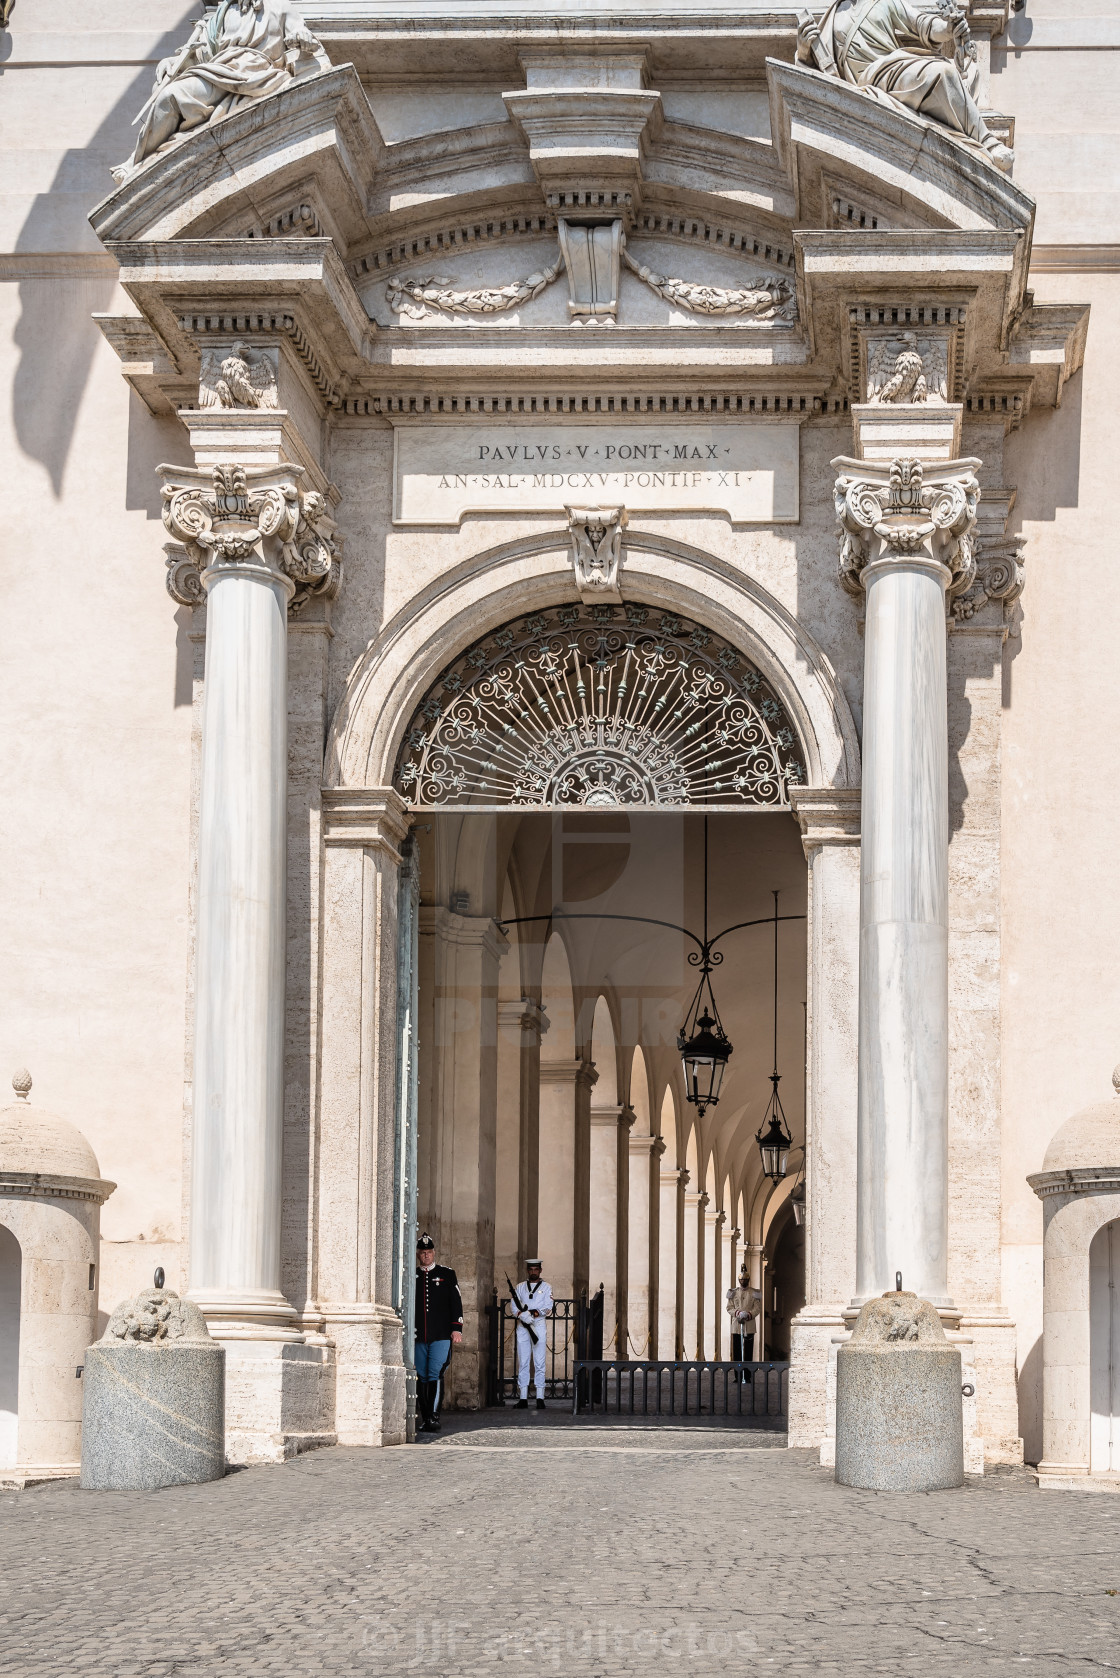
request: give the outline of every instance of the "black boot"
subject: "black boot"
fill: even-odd
[[[417,1414],[417,1433],[428,1432],[429,1414],[429,1382],[417,1379],[417,1398],[416,1402]]]
[[[433,1383],[429,1383],[429,1411],[426,1431],[433,1433],[441,1432],[440,1409],[443,1393],[443,1384],[442,1376]]]

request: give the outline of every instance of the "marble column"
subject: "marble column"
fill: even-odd
[[[604,1289],[604,1356],[615,1356],[617,1284],[616,1270],[618,1207],[618,1136],[621,1108],[620,1104],[598,1105],[592,1102],[589,1115],[589,1194],[588,1279],[591,1294],[602,1284]]]
[[[592,1062],[580,1059],[556,1061],[541,1059],[540,1070],[539,1190],[538,1211],[539,1252],[556,1297],[572,1297],[588,1287],[590,1092],[597,1076]]]
[[[697,1357],[699,1337],[702,1322],[701,1307],[701,1293],[703,1278],[703,1208],[708,1203],[704,1191],[694,1192],[686,1189],[683,1198],[684,1287],[683,1292],[682,1334],[685,1360],[692,1361]]]
[[[936,1305],[948,1305],[948,795],[946,653],[946,592],[972,579],[971,539],[978,495],[975,460],[941,460],[925,466],[917,457],[901,456],[890,461],[837,460],[836,505],[842,528],[841,581],[866,597],[860,931],[858,1122],[857,1301],[886,1291],[900,1271],[905,1285]]]
[[[198,817],[189,1288],[215,1336],[232,1344],[227,1363],[227,1453],[233,1462],[287,1455],[291,1436],[324,1436],[324,1350],[309,1346],[281,1286],[281,1228],[284,1109],[288,745],[287,608],[298,587],[329,581],[337,552],[323,494],[309,488],[308,472],[286,460],[286,416],[277,412],[230,429],[225,415],[188,417],[196,467],[161,466],[169,591],[183,605],[206,604],[205,665]]]
[[[223,1338],[299,1340],[294,1311],[280,1289],[280,1232],[284,1091],[287,793],[287,607],[305,567],[293,570],[293,558],[305,537],[319,549],[328,572],[331,558],[312,527],[321,497],[304,496],[302,469],[282,463],[251,466],[209,460],[215,441],[200,415],[190,435],[200,467],[163,467],[164,522],[179,544],[169,548],[169,588],[176,599],[196,602],[204,596],[207,607],[198,843],[190,1263],[190,1293]]]
[[[682,1234],[683,1194],[688,1178],[687,1169],[673,1167],[661,1169],[659,1177],[659,1200],[657,1358],[661,1360],[672,1360],[678,1356],[680,1341],[680,1308],[683,1261]]]
[[[629,1204],[628,1219],[627,1349],[624,1355],[637,1360],[653,1356],[656,1351],[651,1322],[651,1241],[652,1217],[651,1172],[657,1156],[654,1150],[658,1139],[649,1135],[628,1135]]]
[[[712,1278],[712,1358],[724,1358],[724,1295],[729,1285],[730,1236],[727,1230],[727,1213],[718,1211],[715,1215],[715,1273]]]
[[[495,1274],[499,1281],[507,1270],[516,1277],[522,1273],[525,1257],[534,1256],[537,1237],[538,1152],[539,1146],[540,1038],[548,1023],[538,1002],[528,998],[499,1000],[495,1237]]]

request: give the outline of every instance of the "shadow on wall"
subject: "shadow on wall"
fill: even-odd
[[[42,270],[29,272],[19,282],[21,313],[13,338],[21,354],[13,385],[14,428],[21,450],[46,468],[56,498],[60,497],[77,417],[100,334],[90,316],[109,307],[116,285],[114,272],[65,274],[44,262]],[[131,123],[152,88],[156,61],[179,46],[195,6],[183,6],[179,21],[154,45],[152,62],[145,62],[84,147],[64,152],[49,191],[36,196],[15,246],[15,253],[28,256],[91,251],[89,231],[82,240],[67,230],[68,213],[79,199],[84,214],[109,193],[113,184],[108,170],[127,156],[135,143]],[[0,74],[36,74],[23,69]],[[11,28],[19,30],[19,18],[14,16]]]
[[[1024,1461],[1035,1465],[1041,1460],[1043,1452],[1043,1341],[1040,1334],[1021,1365],[1018,1374],[1019,1431],[1024,1443]]]
[[[1071,376],[1063,389],[1061,408],[1033,412],[1026,427],[1009,437],[1005,451],[1005,481],[1019,486],[1012,524],[1012,533],[1020,534],[1024,523],[1055,521],[1059,509],[1079,506],[1084,369]],[[1029,543],[1026,550],[1027,589],[1015,609],[1013,630],[1004,651],[1002,704],[1005,709],[1011,706],[1013,662],[1021,650],[1024,624],[1029,622],[1031,592]],[[1091,316],[1086,357],[1091,353],[1093,320]]]

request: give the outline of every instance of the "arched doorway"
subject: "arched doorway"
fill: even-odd
[[[18,1429],[19,1361],[21,1309],[22,1257],[20,1244],[13,1232],[0,1224],[0,1468],[14,1467],[17,1461]]]
[[[459,1273],[469,1324],[449,1389],[459,1407],[477,1406],[487,1385],[486,1304],[531,1253],[540,1253],[556,1294],[576,1300],[602,1291],[604,1355],[713,1359],[721,1343],[736,1216],[729,1198],[760,1176],[755,1136],[770,1089],[772,892],[782,894],[782,988],[778,1006],[791,1124],[801,1147],[806,866],[789,794],[806,783],[806,750],[776,687],[728,640],[682,614],[631,603],[620,607],[553,606],[506,623],[469,646],[428,686],[399,742],[393,783],[413,814],[420,871],[418,1218]],[[686,1101],[676,1041],[696,982],[695,946],[707,915],[709,932],[739,928],[721,950],[716,981],[735,1057],[719,1100],[702,1113]]]
[[[1089,1252],[1090,1290],[1090,1389],[1091,1405],[1090,1472],[1120,1472],[1120,1219],[1114,1219],[1099,1230],[1091,1242]]]

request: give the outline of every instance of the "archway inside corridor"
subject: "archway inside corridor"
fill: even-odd
[[[577,1302],[601,1295],[603,1356],[707,1361],[732,1354],[724,1298],[745,1255],[759,1285],[767,1252],[752,1226],[763,1180],[756,1138],[772,1088],[774,891],[779,893],[777,1022],[785,1111],[797,1149],[803,1142],[806,867],[788,790],[804,781],[804,755],[790,717],[773,689],[740,652],[695,622],[646,608],[557,607],[496,631],[461,656],[420,703],[397,757],[397,787],[414,809],[420,870],[418,1217],[460,1276],[468,1325],[449,1385],[454,1404],[470,1409],[485,1401],[490,1357],[488,1306],[537,1254],[556,1295]],[[688,1101],[677,1040],[696,986],[706,917],[708,937],[728,928],[711,975],[732,1052],[718,1100],[702,1112]]]

